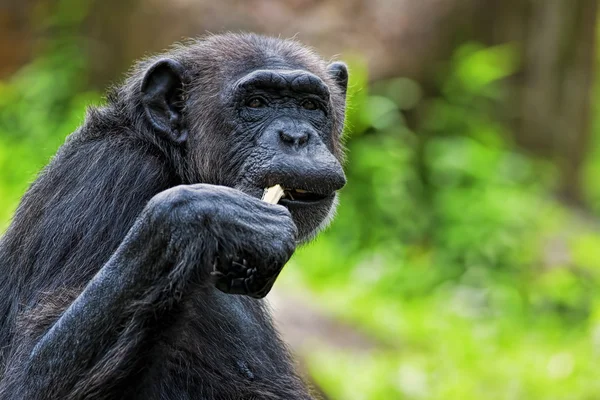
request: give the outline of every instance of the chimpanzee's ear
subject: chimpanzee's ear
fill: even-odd
[[[328,65],[327,70],[330,76],[334,78],[334,79],[338,85],[342,90],[344,94],[346,94],[348,82],[348,72],[346,64],[342,62],[337,61],[332,63]]]
[[[183,86],[184,68],[180,63],[172,59],[161,59],[155,63],[149,68],[144,77],[141,88],[142,96],[142,102],[145,114],[148,119],[151,126],[159,132],[164,134],[172,140],[178,143],[184,142],[187,138],[188,133],[183,120]]]

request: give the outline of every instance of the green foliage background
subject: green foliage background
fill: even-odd
[[[468,43],[457,50],[445,81],[441,82],[442,94],[426,105],[429,121],[419,132],[413,132],[403,124],[403,113],[415,105],[419,90],[415,83],[401,78],[367,87],[360,68],[353,68],[352,112],[349,118],[352,133],[349,139],[348,186],[344,189],[338,218],[328,232],[294,258],[299,265],[285,270],[290,287],[300,279],[338,316],[357,325],[382,342],[381,350],[359,355],[322,349],[315,352],[311,365],[321,383],[340,399],[595,399],[600,391],[595,371],[600,353],[599,300],[596,287],[600,265],[600,236],[595,214],[583,216],[559,203],[553,194],[558,178],[553,164],[516,151],[505,128],[494,117],[495,106],[505,98],[500,81],[513,72],[518,61],[511,46],[487,48]],[[594,148],[586,165],[589,206],[597,210],[598,159]],[[594,137],[600,137],[597,122]]]
[[[515,71],[519,61],[510,45],[488,48],[469,43],[456,50],[438,97],[424,100],[418,83],[402,77],[368,86],[366,73],[359,57],[352,64],[350,103],[347,119],[348,184],[342,193],[338,218],[327,232],[297,253],[277,284],[290,290],[307,289],[316,296],[316,302],[337,317],[356,326],[379,343],[375,350],[356,353],[316,347],[309,355],[308,367],[333,398],[346,400],[411,399],[594,399],[600,397],[600,380],[596,379],[600,354],[600,296],[595,286],[600,274],[600,235],[596,219],[600,210],[600,121],[595,121],[594,146],[585,167],[587,202],[594,214],[581,215],[556,201],[553,192],[558,178],[552,164],[517,151],[505,129],[493,113],[505,96],[501,80]],[[74,1],[62,1],[66,10],[47,22],[64,32],[46,45],[44,53],[10,79],[0,82],[0,226],[5,229],[22,193],[65,138],[82,122],[87,104],[102,102],[100,94],[83,91],[86,63],[80,40],[71,31],[85,14],[84,8],[74,13]],[[427,112],[427,124],[416,133],[407,127],[405,119],[418,105]]]

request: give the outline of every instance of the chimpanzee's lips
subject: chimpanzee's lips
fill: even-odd
[[[328,197],[327,195],[320,194],[301,189],[284,189],[284,194],[283,199],[294,201],[307,202],[317,202],[322,200]]]
[[[301,189],[289,189],[285,188],[283,197],[280,199],[279,204],[286,206],[291,205],[314,205],[323,202],[332,198],[336,194],[334,193],[327,194],[317,193]]]

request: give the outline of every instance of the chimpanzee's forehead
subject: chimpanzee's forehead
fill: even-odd
[[[239,78],[250,75],[257,72],[264,71],[272,71],[274,72],[281,71],[281,74],[275,73],[276,76],[283,75],[293,71],[295,72],[302,71],[312,72],[310,66],[299,62],[292,62],[282,59],[275,59],[270,59],[257,62],[250,62],[242,64],[236,71],[235,76]],[[318,75],[318,72],[314,73]]]
[[[251,54],[242,54],[235,64],[231,65],[234,70],[232,75],[239,77],[260,70],[280,70],[285,71],[302,70],[311,72],[317,75],[321,72],[318,68],[320,65],[293,54],[278,53],[273,51],[265,51],[269,49],[261,49],[264,51]]]
[[[225,76],[240,76],[258,70],[306,70],[320,76],[324,70],[324,61],[312,51],[298,42],[251,34],[243,34],[241,35],[218,35],[208,38],[204,43],[212,55],[212,61],[227,69]]]

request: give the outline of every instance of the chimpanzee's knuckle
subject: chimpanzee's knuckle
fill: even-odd
[[[212,202],[224,204],[237,204],[241,203],[246,199],[250,197],[238,190],[227,186],[208,184],[194,184],[187,186],[192,190],[202,197]]]
[[[293,237],[294,239],[297,237],[298,233],[298,229],[296,224],[291,218],[286,221],[287,222],[285,227],[288,235],[289,236]]]
[[[202,193],[206,191],[210,191],[211,189],[215,187],[215,185],[208,184],[204,183],[196,183],[194,184],[186,185],[188,188],[194,191]]]
[[[286,238],[282,238],[273,242],[272,242],[271,246],[273,255],[276,262],[284,264],[291,256],[294,252],[296,247],[293,238],[288,237]]]
[[[283,242],[294,244],[296,239],[298,235],[298,231],[296,226],[294,222],[290,219],[288,220],[283,220],[279,228],[279,237],[281,237]]]
[[[146,211],[152,222],[157,224],[172,222],[181,220],[190,208],[194,208],[195,203],[197,203],[197,196],[190,188],[184,185],[180,185],[161,192],[154,196],[149,202],[146,207]]]
[[[286,218],[291,219],[292,217],[290,212],[286,207],[279,205],[270,205],[271,211],[271,212],[276,214],[282,217],[282,218]]]

